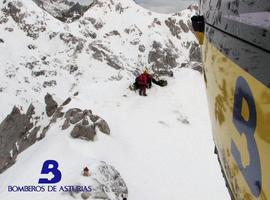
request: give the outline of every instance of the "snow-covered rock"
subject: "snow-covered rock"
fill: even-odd
[[[90,5],[93,1],[94,0],[86,0],[82,1],[74,0],[33,0],[37,5],[49,13],[56,18],[64,22],[72,22],[77,19],[78,19],[89,9]]]
[[[102,199],[109,200],[123,200],[123,199],[128,197],[128,190],[127,186],[125,182],[118,171],[112,166],[106,163],[106,162],[101,161],[99,162],[95,162],[95,164],[91,166],[90,173],[91,175],[82,179],[81,180],[77,178],[76,181],[78,181],[70,184],[73,185],[90,185],[91,187],[91,192],[71,192],[70,194],[73,198],[80,199],[87,199],[98,200]]]

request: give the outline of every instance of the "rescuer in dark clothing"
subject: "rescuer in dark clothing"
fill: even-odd
[[[139,95],[147,96],[146,92],[146,88],[151,88],[152,86],[152,77],[148,72],[146,69],[143,74],[139,75],[136,79],[135,83],[137,87],[139,90]]]
[[[163,79],[156,79],[151,75],[148,72],[147,67],[146,70],[135,79],[135,83],[131,86],[130,85],[130,89],[135,91],[139,89],[139,95],[147,96],[146,91],[147,87],[149,90],[152,86],[152,82],[153,83],[161,87],[163,87],[167,86],[167,81]]]

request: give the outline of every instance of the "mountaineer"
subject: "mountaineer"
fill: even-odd
[[[144,72],[137,77],[136,76],[135,82],[134,84],[129,86],[129,89],[136,92],[139,88],[139,95],[143,96],[141,95],[147,96],[146,91],[147,87],[149,90],[152,86],[152,82],[153,83],[161,87],[164,87],[168,85],[167,81],[163,79],[159,79],[158,77],[154,78],[154,76],[149,73],[147,67]]]
[[[146,70],[140,75],[136,78],[135,83],[135,84],[139,90],[139,95],[147,96],[146,92],[146,88],[151,88],[152,86],[152,79],[153,79],[151,75],[148,72],[147,67]]]

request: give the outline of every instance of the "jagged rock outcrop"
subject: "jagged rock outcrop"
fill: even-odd
[[[49,87],[53,87],[57,85],[57,84],[56,80],[52,80],[50,81],[44,81],[43,86],[45,88]]]
[[[101,132],[106,134],[109,135],[110,135],[110,129],[108,124],[104,119],[100,118],[95,122],[95,125]]]
[[[203,73],[203,64],[200,62],[192,62],[188,63],[189,68],[190,68],[201,73]]]
[[[71,136],[75,138],[80,138],[93,141],[98,129],[102,132],[109,135],[110,133],[110,129],[108,123],[103,119],[96,115],[93,115],[91,110],[82,110],[78,108],[74,108],[70,109],[66,112],[63,111],[65,107],[72,101],[71,97],[68,98],[59,106],[53,98],[48,92],[44,98],[45,101],[44,110],[42,110],[37,113],[34,105],[32,103],[28,108],[25,114],[17,107],[15,105],[12,111],[0,124],[0,174],[16,162],[17,155],[35,143],[35,142],[44,138],[49,130],[52,124],[65,119],[62,128],[64,130],[72,126]],[[44,117],[44,112],[45,110],[48,117]]]
[[[90,44],[89,47],[93,52],[92,57],[93,55],[93,58],[98,60],[102,62],[102,61],[106,61],[107,64],[117,70],[122,69],[124,64],[122,64],[122,63],[117,56],[115,56],[111,50],[107,48],[102,44],[98,41]]]
[[[57,103],[49,93],[47,93],[45,97],[46,111],[46,115],[47,113],[48,117],[51,117],[54,113],[56,110],[58,106],[58,104]]]
[[[195,62],[202,62],[201,55],[201,50],[199,44],[195,42],[192,42],[191,45],[189,52],[189,55],[190,61]]]
[[[93,1],[85,0],[86,5],[81,5],[80,3],[72,1],[73,0],[52,0],[54,1],[48,0],[33,0],[38,6],[45,10],[53,16],[63,22],[67,22],[69,23],[74,21],[82,17],[85,12],[90,8],[90,3]]]
[[[74,138],[79,138],[87,140],[89,140],[93,141],[96,134],[95,127],[92,123],[91,126],[89,122],[87,119],[83,119],[82,122],[79,123],[75,125],[71,133],[71,136]]]
[[[176,20],[177,19],[169,18],[165,21],[165,23],[168,27],[171,33],[171,34],[179,39],[181,39],[181,33],[182,31],[180,26]]]
[[[198,43],[196,42],[190,42],[192,43],[187,43],[187,46],[190,48],[189,53],[189,61],[181,64],[181,67],[184,67],[192,69],[197,71],[201,73],[203,72],[202,58],[201,55],[201,49]]]
[[[203,73],[203,64],[200,62],[193,62],[191,61],[187,63],[183,63],[182,62],[181,67],[189,68],[192,69],[201,73]]]
[[[77,108],[73,108],[68,110],[65,114],[65,120],[62,126],[62,130],[65,130],[72,126],[71,136],[74,138],[79,138],[93,141],[96,134],[97,129],[103,133],[109,135],[110,133],[110,129],[108,123],[103,119],[98,116],[93,114],[91,110],[82,110]]]
[[[187,24],[186,25],[182,19],[181,21],[180,19],[179,24],[182,30],[186,33],[188,33],[190,30]]]
[[[119,172],[112,166],[108,164],[105,162],[99,162],[98,166],[91,168],[90,166],[90,170],[93,174],[84,181],[88,182],[91,187],[92,191],[90,192],[82,192],[78,193],[72,192],[69,194],[74,198],[89,199],[97,200],[102,199],[106,199],[123,200],[124,198],[128,199],[128,189],[126,184],[124,180],[121,176]]]
[[[28,37],[30,37],[35,40],[39,37],[39,34],[46,31],[46,27],[43,22],[38,20],[34,22],[34,26],[26,20],[25,19],[27,15],[27,13],[22,9],[23,5],[20,1],[14,2],[16,1],[10,1],[12,2],[8,2],[6,7],[2,8],[1,11],[4,15],[3,19],[2,19],[5,24],[6,22],[7,24],[9,15],[16,23],[19,28],[25,32]]]
[[[36,127],[34,126],[32,117],[35,112],[35,108],[31,105],[30,105],[26,114],[21,113],[20,109],[15,106],[10,114],[1,122],[0,127],[0,174],[9,167],[14,164],[18,154],[23,151],[30,146],[40,139],[37,135],[38,131],[40,130],[40,126]]]
[[[177,59],[179,56],[177,50],[173,44],[171,43],[168,44],[164,47],[161,43],[154,41],[152,46],[152,50],[149,52],[148,59],[148,63],[152,65],[152,69],[156,74],[163,75],[168,75],[172,73],[171,70],[171,69],[176,67],[178,65],[177,60]]]
[[[181,67],[184,67],[192,69],[197,71],[201,73],[203,72],[203,68],[201,54],[201,50],[199,45],[195,42],[192,42],[187,45],[190,46],[189,55],[189,61],[181,64]]]
[[[22,112],[18,107],[14,106],[12,112],[1,122],[0,127],[0,174],[16,162],[17,155],[32,145],[37,141],[43,139],[50,127],[51,123],[55,123],[57,119],[63,117],[63,113],[61,111],[64,107],[58,107],[56,102],[55,102],[50,94],[47,94],[45,97],[46,109],[44,106],[44,110],[46,110],[48,116],[51,117],[48,121],[44,121],[44,112],[36,113],[36,107],[32,104],[29,106],[26,113],[22,113]]]

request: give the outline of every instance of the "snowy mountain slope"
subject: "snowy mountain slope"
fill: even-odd
[[[190,62],[190,50],[197,46],[189,28],[190,24],[189,18],[196,10],[188,9],[174,15],[166,15],[149,12],[129,0],[96,0],[80,19],[71,23],[65,23],[57,19],[33,2],[28,0],[7,0],[0,2],[0,93],[1,105],[0,122],[6,117],[15,105],[25,114],[31,102],[35,107],[35,115],[41,118],[36,124],[46,128],[52,119],[46,116],[44,97],[49,92],[60,106],[70,96],[73,100],[63,109],[66,111],[71,108],[90,109],[108,122],[111,129],[111,137],[98,132],[94,142],[73,139],[70,135],[72,127],[65,130],[61,128],[65,118],[61,117],[51,124],[45,138],[33,145],[18,156],[16,164],[0,175],[0,196],[4,199],[71,199],[70,195],[62,195],[62,193],[9,193],[6,189],[7,185],[26,184],[35,185],[40,175],[40,167],[46,159],[56,159],[62,167],[63,179],[60,184],[92,183],[80,176],[81,169],[87,164],[96,174],[100,159],[113,165],[119,170],[129,189],[129,199],[141,199],[145,200],[156,199],[178,199],[182,195],[184,199],[209,199],[215,195],[215,199],[227,199],[226,193],[216,160],[212,155],[212,146],[206,107],[202,78],[197,72],[190,70],[179,70],[182,64]],[[149,98],[142,98],[127,89],[134,80],[136,74],[143,70],[146,65],[156,74],[169,74],[172,70],[176,73],[174,78],[169,78],[169,88],[154,87],[149,93]],[[203,154],[194,154],[190,142]],[[206,173],[204,175],[197,170],[198,162]],[[213,188],[217,192],[208,197]],[[192,187],[199,191],[194,194]],[[170,188],[163,186],[173,184]],[[78,96],[72,95],[78,91]],[[193,95],[199,97],[194,100]],[[200,110],[201,115],[196,114]]]
[[[5,3],[1,2],[0,38],[3,42],[0,49],[1,77],[1,95],[8,96],[8,101],[2,103],[6,106],[0,116],[1,120],[8,114],[13,106],[18,103],[26,108],[32,102],[36,100],[42,102],[46,92],[54,93],[61,88],[61,94],[57,94],[59,98],[65,98],[76,91],[76,85],[80,84],[81,75],[85,73],[96,73],[97,66],[102,66],[107,69],[103,80],[114,79],[121,79],[124,75],[133,78],[132,74],[141,70],[146,66],[152,66],[155,71],[159,70],[168,71],[184,62],[189,62],[189,49],[196,38],[189,32],[178,30],[179,39],[171,33],[170,28],[165,24],[167,20],[174,21],[183,20],[184,24],[189,24],[189,18],[192,14],[192,10],[186,10],[175,16],[155,14],[143,9],[130,0],[98,1],[85,14],[81,19],[70,24],[63,23],[53,17],[28,0],[16,1],[9,0]],[[37,95],[32,96],[32,92]]]
[[[64,177],[59,185],[78,183],[82,181],[79,174],[83,166],[87,165],[94,170],[96,160],[104,160],[113,165],[119,170],[129,189],[129,200],[135,200],[140,199],[149,200],[153,199],[158,200],[170,199],[175,200],[181,199],[186,200],[200,199],[204,200],[215,199],[229,199],[216,157],[213,152],[213,146],[204,90],[203,78],[199,73],[189,69],[175,71],[175,77],[170,79],[169,88],[161,88],[155,87],[148,92],[149,96],[145,99],[125,89],[129,81],[125,80],[118,82],[97,83],[97,87],[93,85],[80,86],[81,95],[72,101],[70,107],[92,107],[108,121],[111,127],[112,135],[108,136],[99,133],[96,141],[90,144],[86,141],[71,139],[68,133],[71,130],[61,131],[61,123],[55,124],[44,139],[18,156],[17,163],[0,176],[1,188],[6,188],[7,185],[35,185],[40,175],[40,169],[45,159],[52,158],[58,161]],[[1,190],[0,194],[5,200],[42,199],[73,199],[69,196],[58,193],[11,193]],[[36,153],[40,156],[32,156]],[[188,124],[183,119],[188,120]]]

